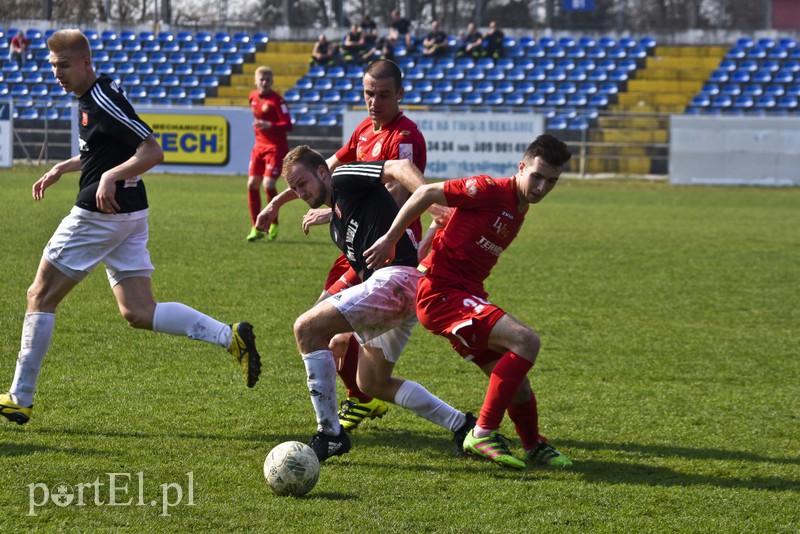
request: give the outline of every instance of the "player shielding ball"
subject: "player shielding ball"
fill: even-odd
[[[344,254],[362,282],[317,303],[294,322],[294,333],[306,371],[308,388],[317,419],[317,431],[309,443],[321,460],[348,452],[351,446],[349,437],[340,423],[337,411],[336,370],[333,353],[328,344],[330,337],[340,333],[353,332],[361,344],[362,352],[358,368],[358,385],[368,395],[399,405],[463,438],[474,420],[433,395],[418,383],[392,376],[393,369],[407,343],[416,322],[415,301],[417,282],[422,275],[417,268],[417,250],[408,234],[397,237],[397,254],[389,261],[370,267],[365,266],[364,251],[387,231],[398,210],[397,204],[385,187],[386,182],[397,180],[411,192],[425,183],[424,177],[412,163],[406,160],[355,163],[339,167],[331,174],[324,157],[305,145],[292,150],[284,160],[284,173],[288,186],[313,209],[325,205],[333,207],[330,225],[331,239]],[[257,227],[265,228],[272,214],[266,207],[258,217]]]
[[[492,178],[482,175],[425,185],[418,188],[400,210],[389,231],[366,251],[366,263],[369,269],[384,264],[394,256],[395,244],[402,236],[407,226],[434,203],[454,208],[447,226],[437,234],[430,254],[419,264],[425,275],[419,282],[416,301],[419,321],[431,332],[448,338],[454,348],[463,358],[476,364],[489,376],[489,385],[477,423],[462,443],[465,452],[514,468],[523,468],[525,463],[513,455],[498,430],[506,411],[514,423],[527,457],[533,462],[556,467],[571,466],[571,460],[554,449],[539,432],[537,402],[527,376],[540,350],[540,340],[535,331],[489,301],[484,284],[501,253],[508,248],[518,233],[531,205],[540,202],[556,185],[563,166],[571,157],[568,147],[557,138],[545,133],[530,144],[518,166],[517,174],[509,178]]]

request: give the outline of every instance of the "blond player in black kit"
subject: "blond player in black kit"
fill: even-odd
[[[228,325],[180,303],[154,301],[151,284],[152,265],[148,249],[148,201],[141,175],[163,160],[163,153],[149,126],[140,119],[118,85],[107,76],[97,76],[93,68],[89,42],[78,29],[56,31],[47,41],[53,73],[61,88],[78,96],[80,155],[57,164],[33,184],[33,198],[37,201],[44,199],[46,189],[55,184],[64,173],[80,171],[79,190],[75,205],[59,226],[45,247],[35,279],[28,291],[27,305],[14,378],[9,392],[0,395],[0,415],[20,425],[28,422],[31,416],[35,385],[54,330],[56,308],[72,289],[102,261],[122,315],[132,327],[187,337],[216,344],[228,350],[244,371],[248,387],[253,387],[258,379],[261,365],[251,325],[245,322]]]

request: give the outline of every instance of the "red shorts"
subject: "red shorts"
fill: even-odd
[[[361,283],[360,278],[351,267],[343,253],[335,261],[328,274],[325,284],[324,289],[332,295],[357,284]]]
[[[426,276],[419,280],[417,291],[417,315],[420,323],[428,330],[435,334],[441,335],[449,339],[454,349],[468,361],[473,361],[480,366],[497,359],[498,354],[488,348],[488,341],[492,328],[505,313],[502,309],[479,297],[456,287],[448,286],[434,288],[430,278]]]
[[[263,176],[275,179],[279,178],[282,170],[283,160],[288,152],[288,148],[262,145],[257,143],[252,149],[249,166],[249,176]]]

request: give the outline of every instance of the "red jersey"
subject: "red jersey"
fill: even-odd
[[[477,296],[486,296],[483,284],[503,251],[508,247],[517,235],[528,210],[528,204],[520,211],[515,178],[491,178],[485,175],[445,181],[444,190],[448,206],[456,208],[444,230],[440,231],[434,241],[431,253],[420,263],[429,270],[428,275],[432,282],[459,286]]]
[[[348,143],[337,151],[335,155],[338,160],[345,163],[357,161],[376,161],[394,159],[406,159],[411,161],[424,173],[427,159],[425,139],[415,123],[406,117],[400,112],[397,116],[376,132],[373,127],[372,120],[368,117],[356,128]]]
[[[273,128],[261,129],[254,126],[255,136],[255,144],[279,148],[285,148],[288,152],[287,132],[292,131],[292,124],[288,106],[282,96],[273,90],[263,98],[257,89],[250,92],[249,101],[255,119],[270,121]]]

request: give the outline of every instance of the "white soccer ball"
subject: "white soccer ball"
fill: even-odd
[[[264,475],[267,482],[274,493],[281,496],[300,496],[304,495],[313,489],[319,478],[319,461],[313,450],[307,445],[298,441],[287,441],[276,446],[269,453],[264,462]]]

